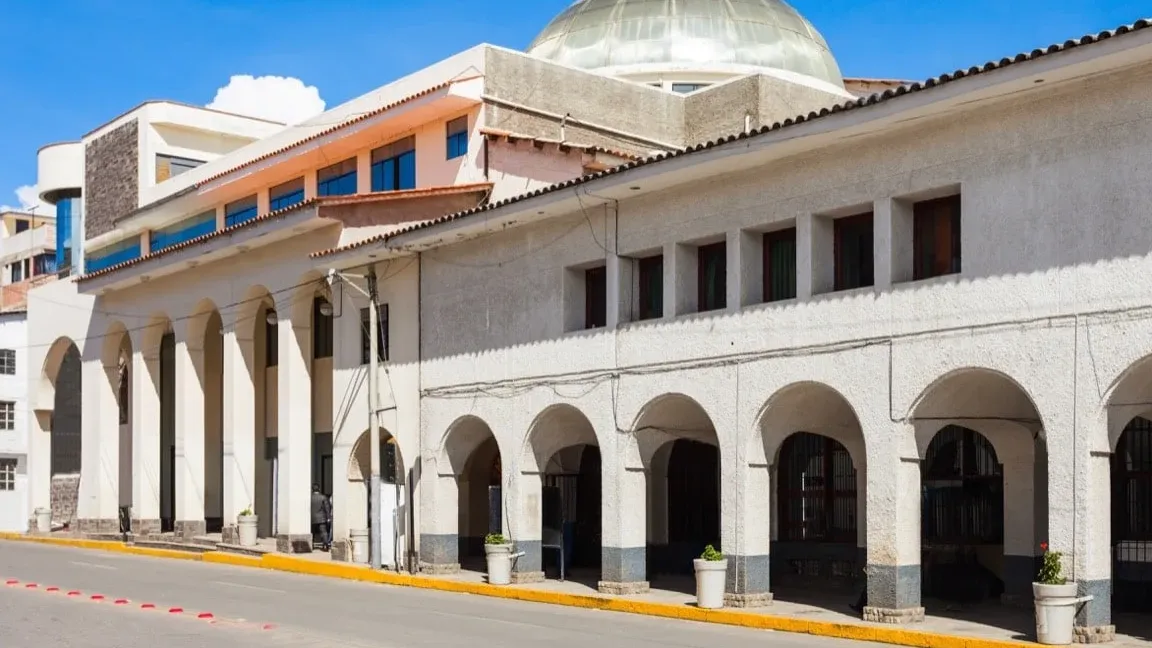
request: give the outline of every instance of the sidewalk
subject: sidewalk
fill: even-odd
[[[330,561],[328,554],[320,552],[297,556],[269,552],[260,557],[217,551],[198,553],[126,545],[121,542],[0,533],[0,540],[32,542],[155,557],[268,569],[301,574],[391,585],[412,587],[558,605],[563,605],[661,617],[925,648],[1016,648],[1039,645],[1016,639],[1025,635],[1010,628],[1020,629],[1020,617],[1031,617],[1027,610],[1012,610],[1005,615],[1012,617],[1011,622],[992,625],[972,620],[928,616],[923,623],[912,626],[894,626],[866,623],[853,616],[822,607],[780,600],[765,608],[745,609],[704,610],[694,607],[692,595],[675,591],[655,590],[643,595],[621,597],[598,594],[590,585],[575,581],[548,581],[526,585],[493,586],[483,582],[483,574],[466,570],[450,576],[429,576],[371,570],[364,566]],[[1116,646],[1149,646],[1148,642],[1117,635]]]

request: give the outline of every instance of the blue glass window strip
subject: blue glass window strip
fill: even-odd
[[[468,134],[467,131],[448,135],[447,140],[447,159],[454,159],[466,155],[468,150]]]
[[[55,259],[57,268],[62,269],[66,268],[70,265],[71,255],[71,242],[73,207],[74,199],[68,198],[60,201],[56,207],[56,240]]]
[[[270,200],[270,210],[275,211],[289,207],[304,201],[304,191],[302,188],[297,190],[286,193],[279,196],[272,197]]]
[[[217,229],[214,212],[209,220],[208,216],[198,218],[180,227],[181,224],[161,230],[151,232],[150,251],[154,252],[212,233]]]
[[[141,256],[141,247],[139,242],[101,255],[92,256],[88,256],[85,261],[85,271],[88,273],[96,272],[118,264],[137,259]]]
[[[252,206],[226,213],[225,220],[225,227],[231,227],[253,219],[257,216],[257,205]]]
[[[357,176],[355,170],[348,173],[318,182],[317,192],[319,196],[335,196],[356,194]]]
[[[416,188],[416,160],[415,151],[412,150],[391,158],[384,159],[373,164],[371,168],[372,174],[372,191],[376,192],[383,191],[407,190]]]

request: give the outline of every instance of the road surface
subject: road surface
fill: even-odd
[[[408,648],[462,646],[490,646],[504,648],[716,648],[763,648],[859,648],[874,644],[722,626],[424,590],[376,585],[237,567],[133,556],[59,547],[0,541],[0,643],[6,648],[188,648],[215,645],[242,648],[274,647]]]

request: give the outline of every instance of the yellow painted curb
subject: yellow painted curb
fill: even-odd
[[[20,541],[147,556],[271,570],[323,577],[485,596],[505,599],[719,624],[749,628],[882,643],[920,648],[1026,648],[1040,645],[1031,642],[977,638],[874,625],[809,620],[728,609],[707,610],[689,606],[588,595],[582,595],[517,587],[499,586],[424,576],[375,571],[358,565],[293,558],[282,554],[268,554],[258,557],[215,551],[196,553],[131,546],[121,542],[47,537],[0,532],[0,540]]]

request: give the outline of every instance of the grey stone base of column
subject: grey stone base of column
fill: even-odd
[[[511,575],[511,582],[517,584],[539,583],[545,581],[545,575],[543,571],[527,571],[525,572],[513,572]]]
[[[238,525],[226,525],[221,528],[221,542],[224,544],[235,545],[239,545]]]
[[[1073,642],[1079,644],[1085,644],[1108,643],[1115,640],[1115,625],[1105,625],[1103,626],[1081,627],[1074,627]]]
[[[79,519],[77,522],[77,529],[80,534],[116,534],[120,532],[120,525],[118,519]]]
[[[771,605],[773,601],[773,595],[767,591],[760,593],[726,593],[724,596],[724,603],[726,607],[741,608],[746,608],[765,607]]]
[[[349,540],[341,538],[334,540],[330,548],[330,556],[331,560],[339,562],[350,562],[352,557],[351,544]]]
[[[602,581],[598,581],[598,592],[611,595],[632,595],[646,593],[650,591],[650,584],[646,581],[622,582]]]
[[[923,622],[925,618],[925,611],[923,607],[897,609],[881,608],[866,606],[863,611],[863,619],[870,622],[888,624],[898,624]]]
[[[450,564],[420,562],[418,568],[421,573],[433,575],[440,575],[455,574],[460,572],[460,567],[459,563],[448,563]]]
[[[157,535],[161,532],[161,521],[158,519],[131,519],[132,534],[138,538]]]
[[[197,536],[201,536],[206,534],[206,525],[204,520],[178,520],[174,522],[174,531],[176,536],[185,540],[191,540]]]
[[[281,534],[276,536],[276,550],[281,553],[291,553],[296,554],[307,553],[311,553],[313,539],[311,534]]]

